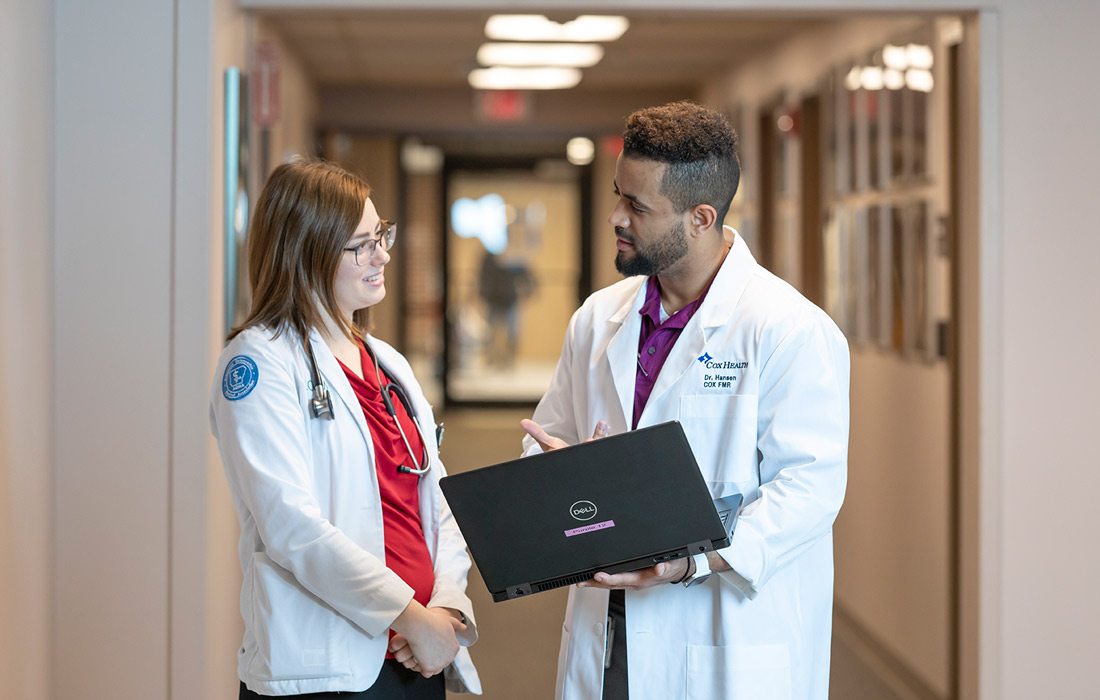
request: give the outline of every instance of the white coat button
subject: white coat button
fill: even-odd
[[[593,630],[594,634],[599,637],[603,635],[604,629],[604,623],[595,623],[593,626]]]

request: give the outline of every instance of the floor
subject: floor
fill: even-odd
[[[834,700],[909,700],[910,696],[897,693],[883,678],[878,675],[873,667],[867,664],[861,656],[842,636],[834,634],[833,638],[829,697]]]

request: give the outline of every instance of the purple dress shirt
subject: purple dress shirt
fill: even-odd
[[[642,317],[634,398],[632,429],[636,428],[641,415],[647,403],[659,373],[683,329],[694,315],[703,302],[709,290],[709,284],[699,297],[671,315],[662,323],[660,319],[661,311],[660,286],[657,276],[648,278],[645,302],[639,311]]]

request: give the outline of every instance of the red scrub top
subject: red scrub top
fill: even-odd
[[[420,476],[397,471],[400,465],[415,467],[394,420],[388,413],[382,400],[372,358],[360,343],[360,354],[364,378],[340,363],[360,403],[374,444],[375,459],[383,516],[386,565],[414,589],[414,600],[426,606],[430,599],[434,584],[434,568],[421,525],[418,488]],[[392,404],[418,463],[424,460],[423,444],[414,423],[396,394],[391,393]],[[382,386],[389,384],[390,380],[380,368]]]

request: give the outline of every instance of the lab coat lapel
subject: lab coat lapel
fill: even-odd
[[[720,267],[702,305],[683,330],[661,369],[649,400],[639,423],[639,427],[653,419],[649,407],[659,405],[661,397],[676,385],[692,366],[705,354],[707,342],[717,328],[725,326],[729,323],[738,302],[748,283],[755,262],[745,243],[735,232],[733,246]]]
[[[698,357],[702,354],[706,338],[705,338],[698,311],[684,328],[661,368],[649,399],[639,421],[638,428],[650,424],[662,396],[678,383],[681,378],[691,367]]]
[[[334,403],[334,409],[336,400],[342,401],[354,420],[373,455],[373,441],[368,429],[362,408],[344,372],[332,352],[316,330],[312,330],[310,340],[317,363],[319,372],[329,390],[330,398]]]
[[[728,324],[757,266],[756,262],[744,240],[734,231],[733,244],[714,280],[707,296],[697,314],[701,319],[701,327],[705,335],[709,338],[713,329]]]
[[[606,354],[613,380],[623,413],[625,424],[628,428],[632,424],[639,335],[641,328],[641,319],[638,311],[644,301],[644,278],[640,278],[639,286],[635,293],[609,318],[609,323],[619,325],[608,344]]]

